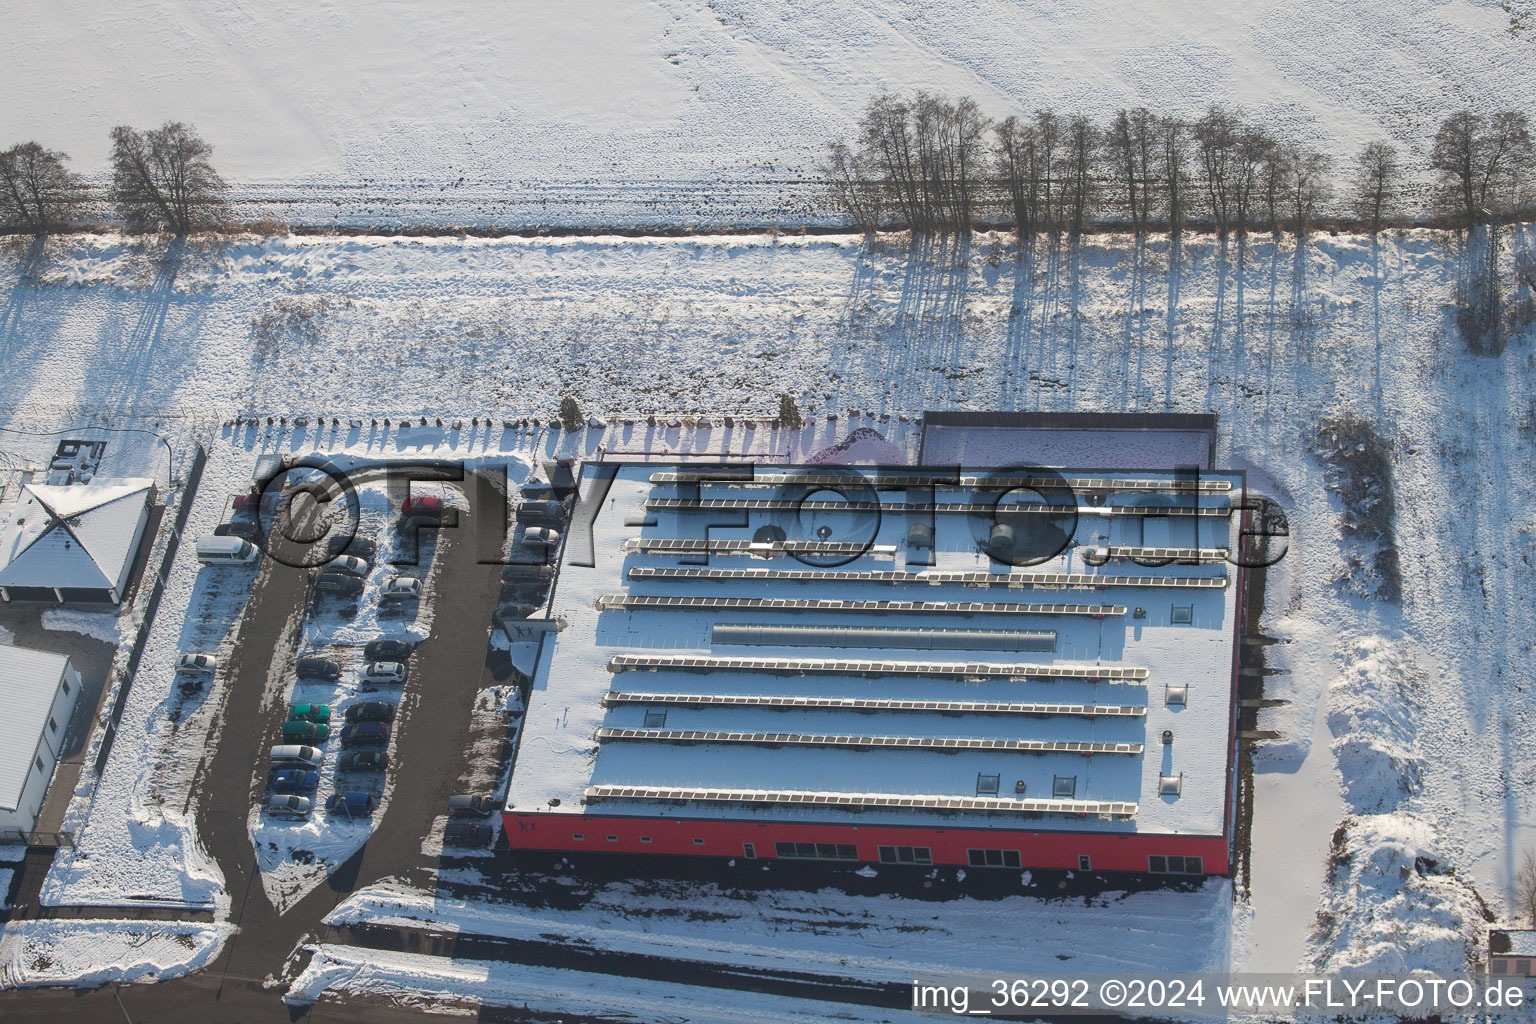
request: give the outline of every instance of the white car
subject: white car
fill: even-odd
[[[401,662],[369,662],[363,674],[363,679],[368,682],[402,684],[406,681],[408,674],[408,667]]]
[[[341,573],[356,577],[363,577],[368,574],[370,567],[368,562],[360,557],[352,556],[342,556],[333,559],[325,564],[323,571]]]
[[[524,532],[522,542],[525,547],[534,547],[553,548],[559,545],[560,539],[560,533],[555,529],[548,527],[538,527],[529,529]]]
[[[381,593],[381,600],[392,601],[419,599],[422,591],[422,585],[421,580],[413,577],[395,577],[388,581]]]
[[[189,652],[181,655],[177,663],[177,671],[191,673],[213,673],[217,668],[217,659],[210,654]]]

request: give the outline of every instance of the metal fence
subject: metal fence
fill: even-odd
[[[54,848],[74,846],[74,832],[37,832],[14,829],[0,829],[0,845],[24,844],[30,847],[39,847]]]

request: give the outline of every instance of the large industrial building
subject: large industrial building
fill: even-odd
[[[563,553],[551,609],[562,625],[543,640],[503,815],[511,848],[1212,875],[1228,871],[1232,830],[1236,655],[1243,577],[1231,556],[1240,538],[1241,473],[1077,470],[1054,474],[917,468],[599,464],[584,467],[581,505]],[[595,510],[589,545],[581,520]]]

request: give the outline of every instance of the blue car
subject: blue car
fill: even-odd
[[[326,809],[328,813],[354,817],[370,815],[374,808],[374,799],[371,793],[360,791],[347,791],[332,794],[326,801]]]
[[[390,736],[390,726],[382,721],[366,721],[345,725],[341,732],[341,742],[344,747],[364,745],[381,745],[388,743]]]
[[[272,776],[272,788],[274,792],[311,792],[317,788],[319,777],[318,772],[299,769],[282,769],[274,772]]]

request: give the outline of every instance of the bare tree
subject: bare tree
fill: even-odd
[[[17,226],[38,236],[67,225],[77,218],[84,204],[87,192],[84,179],[66,169],[67,154],[47,150],[34,141],[13,146],[0,154],[0,224]]]
[[[1233,152],[1232,181],[1233,213],[1234,225],[1241,234],[1255,224],[1254,210],[1260,198],[1264,170],[1278,144],[1264,129],[1250,125],[1242,125],[1236,134]]]
[[[1384,218],[1395,210],[1403,173],[1395,147],[1383,141],[1374,141],[1365,145],[1355,159],[1356,172],[1354,186],[1353,204],[1356,215],[1368,223],[1372,236],[1379,233]]]
[[[1213,224],[1219,234],[1226,234],[1232,226],[1234,204],[1236,152],[1240,123],[1236,115],[1214,104],[1191,128],[1200,166],[1204,196]]]
[[[1086,116],[1076,115],[1067,120],[1062,134],[1061,159],[1058,175],[1060,182],[1061,212],[1060,221],[1073,239],[1080,236],[1087,225],[1094,203],[1094,174],[1099,146],[1100,133],[1096,125]]]
[[[1460,214],[1469,224],[1482,222],[1488,209],[1511,206],[1518,200],[1521,186],[1536,156],[1526,114],[1516,111],[1500,112],[1489,118],[1469,110],[1463,110],[1446,117],[1437,133],[1431,155],[1430,166],[1440,173],[1446,192],[1445,206]]]
[[[860,147],[855,155],[837,149],[835,143],[824,169],[848,209],[870,207],[870,202],[847,195],[853,180],[874,177],[883,183],[890,205],[913,231],[951,230],[962,233],[971,230],[980,185],[984,182],[985,140],[991,122],[981,114],[977,103],[968,97],[952,102],[940,95],[919,91],[910,101],[886,92],[872,98],[861,120]]]
[[[1158,151],[1161,159],[1160,170],[1165,198],[1168,226],[1171,237],[1182,234],[1185,216],[1185,203],[1188,190],[1188,130],[1186,125],[1176,117],[1159,118],[1156,126]]]
[[[212,148],[190,127],[178,122],[169,122],[160,128],[143,132],[122,125],[112,130],[113,202],[131,230],[151,230],[163,226],[180,235],[219,224],[224,218],[227,187],[210,162]]]
[[[1536,927],[1536,851],[1527,849],[1523,855],[1514,879],[1514,898],[1516,913],[1523,919]]]
[[[1124,189],[1124,204],[1135,234],[1145,234],[1151,217],[1152,182],[1158,151],[1156,134],[1157,120],[1146,107],[1129,110],[1121,110],[1115,116],[1105,136],[1106,155],[1114,177]]]
[[[1325,154],[1294,145],[1283,147],[1282,165],[1285,175],[1285,198],[1291,218],[1291,227],[1299,240],[1306,236],[1314,219],[1331,194],[1331,160]]]
[[[921,205],[916,149],[910,124],[910,109],[907,103],[894,94],[881,92],[871,99],[862,117],[860,146],[862,157],[877,172],[886,185],[892,203],[902,221],[914,229],[920,228],[923,220]]]
[[[1032,175],[1034,139],[1031,124],[1011,114],[994,126],[993,173],[1006,194],[1010,205],[1017,235],[1022,239],[1032,238],[1038,227],[1034,204],[1034,184]]]
[[[971,97],[961,97],[947,112],[952,128],[947,134],[948,146],[947,172],[952,184],[954,200],[951,206],[951,223],[954,230],[963,233],[971,231],[976,200],[975,190],[983,178],[985,139],[992,126],[991,120],[982,115],[976,102]]]
[[[854,150],[843,141],[836,141],[829,144],[826,156],[818,166],[818,171],[829,183],[829,189],[834,203],[850,217],[862,232],[869,233],[878,230],[883,204],[878,170],[872,167],[864,154]]]
[[[1286,204],[1287,178],[1290,148],[1276,145],[1269,147],[1264,157],[1261,173],[1261,188],[1267,224],[1271,233],[1278,236],[1281,230],[1281,213]]]

